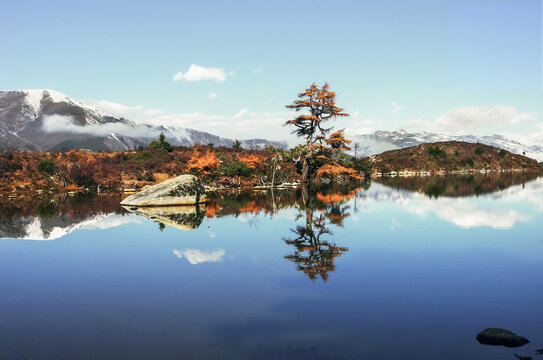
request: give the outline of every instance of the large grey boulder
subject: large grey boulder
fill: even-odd
[[[145,189],[124,199],[120,204],[127,206],[164,206],[187,205],[193,205],[206,202],[205,190],[198,178],[192,175],[182,175],[174,179],[167,180],[158,184]]]
[[[510,331],[505,329],[497,328],[487,328],[479,333],[477,336],[477,340],[482,344],[489,345],[499,345],[507,347],[519,347],[524,345],[530,342],[529,340]]]

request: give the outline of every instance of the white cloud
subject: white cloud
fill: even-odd
[[[404,106],[402,106],[396,103],[397,102],[393,102],[391,103],[392,107],[392,114],[395,114],[404,109]]]
[[[155,137],[160,133],[154,129],[142,124],[134,126],[127,125],[123,123],[92,124],[83,126],[77,125],[73,117],[61,115],[52,115],[44,117],[42,127],[43,130],[48,133],[64,132],[76,134],[91,134],[97,136],[106,136],[112,134],[118,134],[137,137]]]
[[[86,100],[82,100],[81,103],[91,107],[96,108],[110,115],[123,118],[130,119],[139,119],[150,116],[156,116],[163,113],[163,111],[156,109],[146,109],[142,106],[128,106],[113,102],[102,100],[95,100],[90,99]]]
[[[263,72],[263,68],[257,68],[253,70],[253,74],[258,75],[262,73]]]
[[[221,82],[225,81],[226,77],[233,73],[226,73],[225,69],[219,68],[208,68],[193,64],[190,67],[188,71],[184,73],[180,72],[176,73],[173,78],[173,81],[179,81],[183,80],[191,82],[206,80],[212,80],[216,81]]]
[[[270,140],[286,140],[290,144],[297,141],[297,137],[291,134],[291,129],[282,125],[292,117],[292,113],[288,112],[262,113],[252,112],[248,109],[240,109],[237,113],[230,115],[214,115],[197,112],[191,113],[166,114],[147,120],[146,123],[155,125],[174,126],[187,128],[191,128],[234,139],[264,138]]]
[[[193,265],[208,262],[212,262],[210,263],[218,262],[222,260],[225,254],[225,250],[221,248],[214,251],[204,251],[197,249],[187,249],[183,251],[176,249],[173,250],[174,255],[179,258],[185,257],[189,263]]]
[[[486,126],[507,125],[512,125],[524,121],[531,121],[537,119],[533,113],[521,113],[515,107],[511,106],[478,107],[474,106],[467,106],[453,110],[441,115],[436,121],[436,126],[446,132],[457,133],[467,133],[474,129]]]
[[[239,119],[245,116],[248,112],[248,110],[246,109],[241,109],[235,116],[234,114],[234,119]]]
[[[208,99],[209,99],[211,100],[216,98],[217,96],[217,94],[213,92],[209,94]]]

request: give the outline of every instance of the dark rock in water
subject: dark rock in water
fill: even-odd
[[[543,349],[539,349],[535,350],[535,352],[539,355],[543,355]]]
[[[158,184],[145,189],[128,197],[121,202],[121,205],[130,206],[166,206],[189,205],[194,205],[206,202],[205,190],[199,179],[192,175],[182,175],[174,179],[167,180]]]
[[[514,356],[520,360],[532,360],[532,358],[528,356],[521,356],[517,354],[514,354]]]
[[[524,345],[530,342],[529,340],[514,333],[505,329],[495,328],[487,328],[479,333],[477,336],[477,340],[482,344],[487,345],[499,345],[507,347],[519,347]]]

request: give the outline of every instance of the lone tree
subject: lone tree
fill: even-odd
[[[336,93],[329,90],[329,84],[325,83],[320,89],[314,82],[309,88],[298,94],[298,99],[291,104],[286,106],[288,109],[292,109],[298,112],[303,110],[307,110],[309,114],[298,115],[295,119],[286,121],[285,125],[289,125],[294,127],[293,133],[300,137],[304,137],[306,141],[305,148],[305,156],[303,162],[301,178],[303,183],[308,183],[312,158],[316,149],[322,149],[327,140],[327,136],[332,128],[327,128],[324,123],[334,118],[349,116],[349,114],[343,112],[343,109],[336,106],[335,101]]]
[[[165,135],[161,132],[158,140],[153,140],[148,146],[149,148],[153,148],[161,152],[171,152],[173,151],[173,147],[170,143],[165,140]]]

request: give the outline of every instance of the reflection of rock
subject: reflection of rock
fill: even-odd
[[[203,220],[205,212],[205,206],[201,205],[196,206],[172,206],[150,207],[143,207],[139,208],[133,207],[123,207],[127,210],[155,221],[184,230],[192,230],[199,227]]]
[[[156,185],[150,187],[128,197],[121,202],[121,205],[140,206],[165,206],[188,205],[192,205],[206,202],[206,197],[204,193],[204,188],[200,181],[194,175],[182,175],[174,179],[167,180]]]
[[[497,328],[487,328],[479,333],[477,336],[477,340],[482,344],[487,345],[499,345],[509,347],[519,347],[529,343],[529,340],[523,337],[517,335],[508,330]]]

